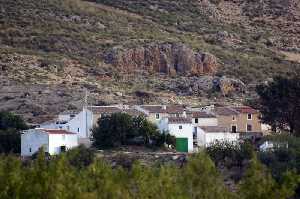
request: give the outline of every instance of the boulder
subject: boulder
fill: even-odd
[[[218,64],[215,56],[211,54],[198,51],[198,52],[193,51],[192,49],[183,44],[169,43],[165,43],[161,44],[150,44],[140,47],[133,48],[129,49],[124,49],[120,47],[116,47],[107,53],[105,55],[104,59],[107,64],[111,64],[120,69],[121,72],[130,73],[136,70],[146,70],[150,72],[156,72],[171,75],[179,74],[184,75],[193,75],[197,76],[205,74],[209,74],[210,75],[216,73]]]

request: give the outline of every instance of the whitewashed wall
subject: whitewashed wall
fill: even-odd
[[[218,122],[217,118],[198,118],[198,123],[195,123],[195,119],[197,118],[194,118],[192,119],[193,125],[198,126],[218,126]]]
[[[168,131],[169,133],[177,138],[188,138],[188,150],[189,152],[193,152],[193,132],[194,128],[193,124],[189,123],[189,124],[184,123],[182,124],[176,123],[178,124],[172,124],[168,123],[168,119],[167,118],[160,120],[159,127],[160,131]],[[182,127],[182,129],[179,129],[180,124]]]
[[[89,138],[91,134],[91,130],[93,126],[93,116],[92,112],[86,109],[85,109],[79,113],[76,117],[71,120],[66,124],[65,123],[64,129],[74,133],[77,133],[80,138]]]
[[[32,130],[24,131],[22,135],[21,136],[21,156],[30,156],[37,152],[41,147],[44,147],[45,152],[49,152],[48,144],[49,142],[48,138],[48,134],[39,130],[33,129]],[[31,151],[30,153],[30,149],[31,147]]]
[[[232,143],[238,142],[239,136],[239,134],[238,133],[222,132],[207,132],[207,133],[200,128],[198,128],[197,131],[197,137],[198,145],[200,146],[204,146],[206,147],[216,142],[216,141],[221,142],[234,142]]]
[[[67,150],[78,146],[78,136],[75,134],[49,134],[49,151],[50,155],[52,155],[59,154],[61,151],[61,146],[66,146],[66,148]]]
[[[40,125],[40,128],[49,129],[61,129],[65,130],[78,134],[79,137],[82,138],[89,138],[91,134],[91,130],[93,127],[93,115],[91,111],[86,109],[84,109],[72,119],[67,122],[68,123],[62,124],[56,123],[56,122],[44,124]],[[62,114],[60,119],[61,119],[65,116],[63,115]],[[68,118],[67,116],[63,119],[67,119]]]

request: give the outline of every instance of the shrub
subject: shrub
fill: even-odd
[[[242,144],[236,144],[225,142],[217,142],[212,145],[208,147],[207,148],[206,150],[212,159],[217,165],[220,164],[224,164],[228,167],[238,166],[242,166],[243,165],[243,161],[251,159],[254,153],[254,149],[250,143],[246,142]]]
[[[77,168],[84,168],[88,166],[93,163],[95,157],[95,153],[92,149],[88,148],[87,148],[83,145],[81,145],[77,147],[68,151],[67,150],[66,157],[70,164],[71,165]]]
[[[95,147],[103,149],[108,148],[118,147],[124,145],[131,145],[132,141],[137,139],[142,138],[143,145],[148,146],[154,146],[152,145],[160,146],[163,144],[161,135],[156,126],[150,122],[146,120],[146,118],[140,116],[138,117],[133,117],[125,113],[116,113],[109,116],[102,117],[98,120],[97,125],[92,131],[93,139],[93,144]]]
[[[22,118],[12,113],[6,112],[0,112],[0,153],[10,153],[8,152],[16,153],[20,153],[21,143],[21,138],[20,131],[23,130],[27,129],[28,127]]]

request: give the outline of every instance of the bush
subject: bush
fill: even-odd
[[[0,153],[11,153],[9,152],[16,153],[20,153],[21,143],[21,138],[20,131],[28,128],[26,124],[21,117],[8,112],[0,112]]]
[[[179,168],[169,164],[155,167],[143,166],[137,162],[131,168],[113,168],[104,161],[100,159],[96,160],[87,167],[78,168],[70,165],[68,158],[65,153],[49,160],[45,159],[44,153],[41,151],[35,160],[32,160],[30,164],[22,164],[21,160],[16,157],[10,156],[0,156],[0,199],[23,198],[47,198],[52,199],[59,198],[64,199],[79,198],[77,199],[86,198],[92,199],[101,198],[113,198],[132,199],[136,198],[185,199],[191,198],[212,199],[232,199],[239,198],[244,199],[253,198],[257,199],[272,198],[284,199],[293,197],[296,186],[299,182],[299,176],[291,172],[285,174],[284,178],[280,183],[276,183],[272,177],[265,168],[256,160],[251,161],[251,165],[237,188],[237,193],[229,191],[219,173],[208,155],[203,152],[192,156],[184,167]]]
[[[125,145],[130,145],[135,142],[132,141],[137,139],[142,138],[143,146],[159,146],[163,145],[162,138],[160,133],[156,126],[150,122],[146,120],[146,118],[140,116],[138,117],[133,117],[125,113],[117,113],[109,116],[102,117],[98,120],[97,125],[92,131],[93,139],[93,146],[101,149],[117,147]]]
[[[95,154],[94,150],[87,148],[83,145],[81,145],[77,147],[68,151],[67,150],[66,157],[70,164],[71,165],[77,168],[85,168],[94,162]]]
[[[206,148],[207,153],[208,153],[214,162],[218,165],[219,163],[224,164],[229,168],[235,166],[241,166],[243,165],[243,161],[248,160],[249,160],[253,157],[254,151],[253,147],[250,143],[246,142],[242,144],[236,144],[225,142],[216,142],[216,143]]]

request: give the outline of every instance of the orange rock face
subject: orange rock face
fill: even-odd
[[[213,55],[208,53],[198,52],[193,51],[192,49],[182,44],[174,44],[167,43],[163,44],[150,44],[146,46],[129,49],[114,49],[105,56],[105,62],[119,68],[123,72],[133,72],[137,70],[146,70],[150,72],[154,72],[163,73],[171,75],[175,74],[190,75],[202,75],[204,74],[209,75],[214,74],[217,70],[218,63],[216,57]]]

